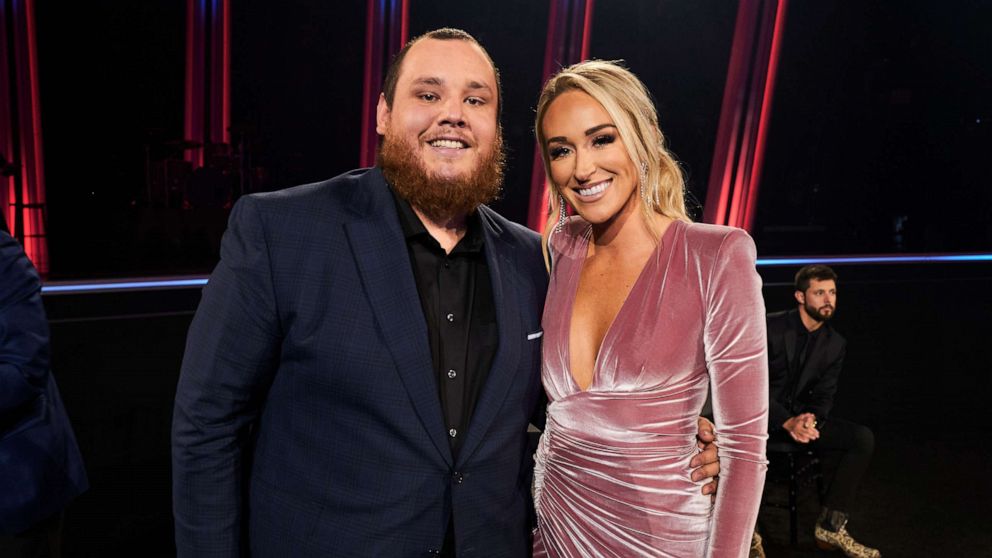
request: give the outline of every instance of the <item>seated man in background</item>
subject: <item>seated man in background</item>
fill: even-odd
[[[800,444],[811,444],[821,453],[835,453],[838,460],[813,534],[820,548],[841,550],[848,556],[862,558],[878,558],[881,552],[856,542],[845,529],[856,490],[869,464],[873,452],[874,436],[867,427],[829,416],[846,350],[846,341],[829,323],[836,309],[836,273],[826,265],[808,265],[798,271],[795,278],[795,298],[799,306],[792,310],[768,314],[767,319],[769,371],[770,377],[769,443],[791,440]]]
[[[81,457],[53,377],[49,369],[49,345],[48,326],[41,299],[41,283],[38,275],[19,243],[8,234],[0,218],[0,556],[7,558],[59,556],[60,536],[63,511],[68,502],[87,489],[88,484]]]

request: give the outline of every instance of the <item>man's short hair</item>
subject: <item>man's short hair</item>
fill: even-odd
[[[461,29],[445,27],[427,32],[407,42],[393,58],[387,70],[383,83],[383,93],[387,106],[392,108],[397,83],[405,56],[412,46],[422,40],[428,39],[441,40],[460,40],[469,42],[478,46],[492,67],[495,76],[497,95],[497,123],[501,122],[502,100],[503,95],[499,71],[488,52],[472,35]]]
[[[805,292],[809,287],[811,280],[815,279],[820,281],[829,280],[837,281],[838,276],[829,266],[821,264],[813,264],[802,267],[796,274],[794,284],[796,291]]]

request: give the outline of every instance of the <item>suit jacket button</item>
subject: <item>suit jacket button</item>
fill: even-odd
[[[459,472],[455,472],[452,477],[454,482],[457,484],[462,484],[464,480],[464,476],[460,473]]]

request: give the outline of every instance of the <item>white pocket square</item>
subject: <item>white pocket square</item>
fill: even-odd
[[[539,331],[532,333],[528,334],[527,336],[527,340],[533,340],[539,338],[543,336],[543,330],[539,330]]]

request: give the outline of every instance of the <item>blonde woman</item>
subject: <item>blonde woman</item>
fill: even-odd
[[[538,522],[534,544],[535,556],[696,556],[745,557],[748,551],[766,469],[765,446],[768,403],[765,319],[752,239],[740,229],[691,223],[684,208],[682,172],[666,148],[654,106],[645,87],[630,71],[612,62],[588,61],[564,69],[548,81],[539,100],[535,130],[552,190],[552,213],[545,236],[552,277],[543,317],[544,338],[542,379],[550,401],[547,425],[536,457],[535,494]],[[721,485],[714,502],[699,491],[700,482],[691,480],[689,461],[696,454],[696,420],[711,389],[721,467]],[[566,204],[578,215],[566,219]]]

